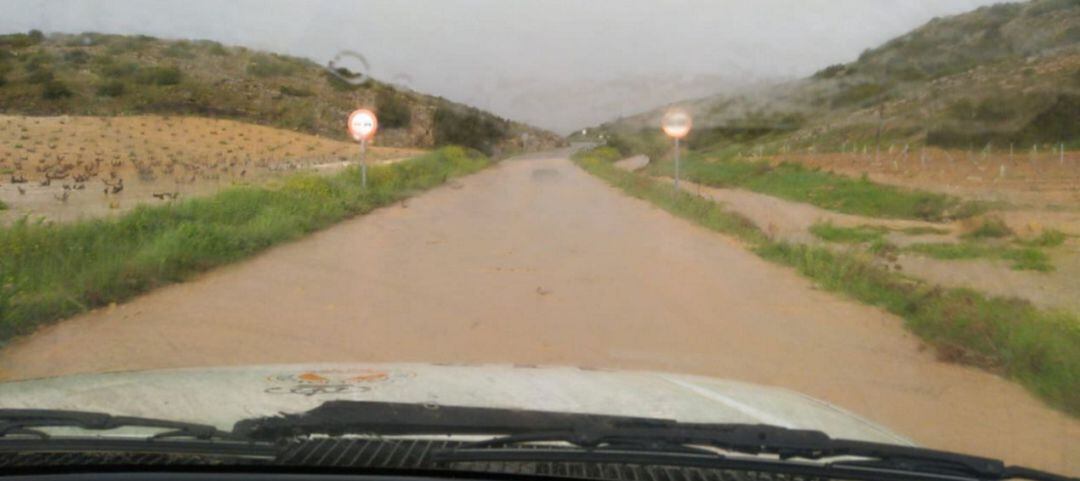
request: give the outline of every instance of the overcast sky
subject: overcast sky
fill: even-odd
[[[375,77],[407,84],[411,88],[490,109],[501,115],[563,132],[667,102],[717,92],[766,80],[805,76],[828,64],[853,60],[864,49],[878,45],[937,16],[955,14],[996,2],[992,0],[537,0],[107,0],[1,0],[0,31],[16,31],[138,33],[170,38],[202,38],[302,56],[324,63],[341,50],[356,50],[366,56]]]

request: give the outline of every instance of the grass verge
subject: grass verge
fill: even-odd
[[[906,252],[911,252],[938,259],[949,260],[985,258],[990,259],[1003,259],[1012,261],[1011,268],[1015,270],[1032,270],[1044,272],[1054,271],[1054,267],[1046,253],[1038,248],[1025,246],[1019,247],[1012,247],[980,243],[967,241],[958,243],[919,243],[906,246],[902,250]]]
[[[794,201],[803,202],[834,211],[872,217],[941,221],[949,219],[969,217],[985,209],[984,205],[943,194],[912,190],[876,183],[864,178],[857,179],[805,167],[797,163],[782,163],[774,165],[764,161],[739,160],[730,155],[719,158],[706,158],[691,152],[682,164],[682,171],[688,180],[716,187],[737,187]],[[673,175],[673,162],[663,161],[651,164],[648,172],[654,175]]]
[[[877,241],[883,239],[889,230],[884,227],[866,225],[854,227],[844,227],[836,226],[829,222],[813,224],[809,230],[811,234],[825,241],[850,244],[854,244]]]
[[[887,270],[872,263],[868,253],[835,252],[823,247],[787,244],[771,241],[749,221],[709,200],[682,192],[675,193],[669,185],[649,177],[617,169],[611,163],[621,157],[618,151],[607,147],[576,153],[573,160],[584,169],[634,197],[649,201],[675,215],[739,238],[765,259],[792,267],[824,288],[882,308],[903,318],[907,327],[936,349],[942,359],[977,366],[1009,376],[1052,405],[1074,416],[1080,416],[1080,320],[1069,312],[1041,310],[1024,300],[988,296],[968,289],[940,288]]]
[[[363,214],[459,176],[474,172],[490,164],[489,158],[454,146],[394,164],[369,168],[368,189],[360,188],[360,170],[353,168],[331,176],[304,174],[288,177],[275,184],[261,187],[234,187],[205,198],[197,198],[170,205],[142,206],[120,217],[58,224],[22,220],[0,229],[0,342],[30,331],[43,324],[96,307],[123,300],[161,285],[180,281],[196,273],[249,256],[275,244],[295,239],[348,217]]]

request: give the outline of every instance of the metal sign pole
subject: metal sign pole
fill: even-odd
[[[366,189],[367,179],[367,168],[365,155],[366,151],[366,139],[360,141],[360,158],[362,178],[362,187]]]
[[[675,152],[674,156],[675,164],[675,177],[674,186],[677,192],[679,187],[680,173],[680,161],[679,146],[680,142],[678,137],[674,138],[675,144]]]

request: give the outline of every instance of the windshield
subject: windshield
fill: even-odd
[[[243,419],[304,412],[336,400],[539,410],[705,423],[761,424],[862,441],[958,452],[1073,476],[1080,474],[1080,7],[1075,0],[756,1],[552,0],[256,1],[8,0],[0,8],[0,408],[78,410],[207,425],[226,432]]]

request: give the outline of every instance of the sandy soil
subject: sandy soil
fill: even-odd
[[[972,288],[992,295],[1023,298],[1041,307],[1064,309],[1080,313],[1080,242],[1071,239],[1062,247],[1054,248],[1050,255],[1055,268],[1053,272],[1019,271],[1012,270],[1007,260],[942,260],[908,254],[901,254],[896,263],[904,273],[943,286]],[[745,216],[773,238],[799,243],[823,243],[809,232],[810,227],[817,222],[830,222],[837,226],[852,227],[864,225],[884,226],[893,229],[924,226],[952,230],[949,234],[906,235],[898,232],[888,233],[887,239],[898,246],[919,242],[956,242],[962,229],[958,224],[938,224],[918,221],[874,218],[832,212],[815,206],[739,189],[723,189],[682,181],[681,185],[684,189],[723,203],[731,210]]]
[[[0,115],[0,200],[9,205],[9,210],[0,212],[0,223],[28,215],[62,221],[122,212],[140,204],[163,202],[153,195],[178,193],[183,197],[207,194],[237,183],[259,182],[286,172],[313,169],[324,171],[359,159],[359,148],[356,144],[279,129],[228,120],[193,117],[138,116],[114,117],[33,117]],[[372,146],[368,150],[368,162],[377,163],[418,155],[421,150]],[[105,194],[106,182],[114,185],[121,181],[125,188],[116,194]],[[46,175],[62,178],[46,182]]]
[[[20,339],[0,351],[0,371],[5,379],[115,370],[253,363],[348,361],[503,362],[662,370],[710,375],[790,388],[834,403],[931,446],[1005,458],[1009,462],[1080,474],[1080,422],[1045,406],[1018,385],[982,371],[940,362],[903,328],[900,318],[819,290],[791,270],[765,262],[731,240],[674,217],[642,201],[628,198],[572,165],[562,155],[509,161],[393,207],[388,207],[187,283],[161,289],[127,304],[82,315]]]

